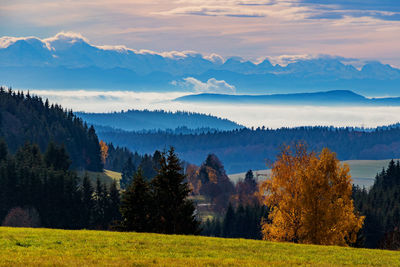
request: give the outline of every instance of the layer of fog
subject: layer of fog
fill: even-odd
[[[73,109],[74,111],[97,112],[109,112],[133,109],[139,109],[177,111],[190,111],[214,115],[222,118],[226,118],[248,127],[252,127],[265,126],[271,128],[303,126],[336,126],[343,127],[347,126],[366,127],[373,127],[392,124],[399,122],[400,107],[337,107],[315,106],[281,106],[259,105],[199,104],[175,102],[171,100],[189,93],[175,92],[171,93],[142,93],[127,91],[87,91],[83,90],[75,91],[59,91],[35,90],[30,92],[32,93],[47,98],[53,103],[60,103],[64,108]]]

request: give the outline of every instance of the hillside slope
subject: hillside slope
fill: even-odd
[[[100,265],[115,266],[134,266],[139,265],[152,266],[156,265],[169,266],[251,266],[282,265],[318,265],[341,266],[345,265],[358,266],[364,265],[385,266],[400,266],[400,252],[349,248],[330,246],[300,245],[287,243],[278,243],[239,239],[228,239],[204,237],[130,233],[95,231],[75,231],[0,227],[0,266],[26,265],[73,266],[96,266]]]
[[[88,128],[86,124],[80,119],[75,116],[72,112],[64,110],[61,106],[50,104],[38,96],[24,95],[24,94],[0,87],[0,138],[5,140],[10,151],[14,152],[26,142],[38,144],[42,152],[47,148],[49,141],[64,145],[72,161],[72,168],[77,169],[84,169],[92,171],[102,171],[102,165],[100,157],[100,152],[99,141],[94,128]]]

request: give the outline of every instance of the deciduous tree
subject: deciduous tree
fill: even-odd
[[[106,143],[102,140],[101,140],[99,144],[100,145],[101,157],[103,164],[107,163],[106,162],[106,160],[108,156],[108,147]]]
[[[308,153],[305,144],[296,144],[294,151],[288,146],[282,150],[272,168],[272,177],[261,185],[261,192],[264,202],[270,209],[269,220],[263,223],[263,238],[270,240],[329,245],[347,245],[355,242],[357,233],[362,226],[364,218],[355,214],[353,205],[351,179],[348,166],[340,164],[335,154],[325,148],[319,155],[313,152]]]

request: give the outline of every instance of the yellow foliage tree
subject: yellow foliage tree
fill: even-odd
[[[105,164],[106,160],[108,156],[108,147],[106,143],[102,140],[99,143],[101,152],[101,156],[103,164]]]
[[[345,246],[356,241],[357,233],[362,226],[364,218],[355,214],[353,205],[351,179],[348,166],[340,164],[335,154],[326,148],[318,155],[312,152],[308,153],[305,144],[296,144],[294,151],[288,146],[283,148],[272,168],[272,177],[261,184],[260,191],[264,204],[270,208],[269,220],[262,223],[262,230],[264,239],[278,241],[286,241],[300,243],[328,245],[340,245]]]

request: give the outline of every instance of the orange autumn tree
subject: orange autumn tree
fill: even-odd
[[[108,156],[108,147],[106,143],[102,140],[99,142],[101,153],[101,158],[104,165],[106,162],[106,160]]]
[[[305,145],[300,143],[293,150],[288,146],[284,147],[273,165],[271,179],[264,181],[259,188],[264,204],[270,208],[269,220],[262,223],[263,239],[278,241],[286,241],[300,243],[328,245],[340,245],[344,246],[356,242],[357,232],[361,229],[364,218],[355,214],[352,196],[351,176],[347,165],[341,165],[335,154],[325,147],[319,155],[313,152],[309,153]]]

